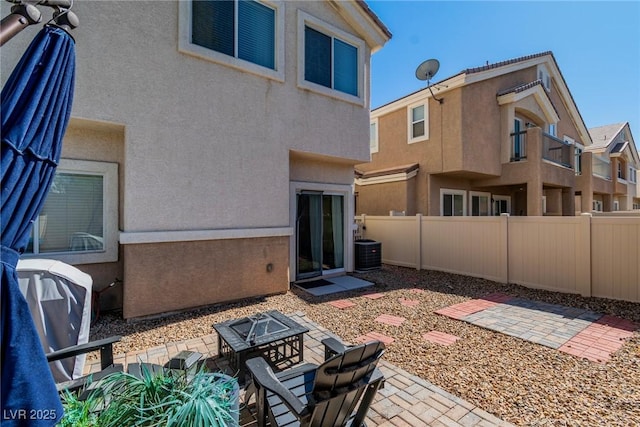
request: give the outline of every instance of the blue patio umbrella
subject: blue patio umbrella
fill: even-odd
[[[20,255],[27,246],[34,221],[42,207],[52,181],[60,156],[63,137],[69,120],[73,96],[75,69],[75,42],[67,32],[54,26],[45,26],[34,39],[2,89],[1,96],[1,207],[0,211],[1,243],[0,263],[1,285],[1,421],[3,425],[54,425],[62,415],[62,408],[50,370],[27,304],[20,291],[15,269]]]

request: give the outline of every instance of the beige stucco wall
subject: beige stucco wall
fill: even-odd
[[[339,11],[349,9],[360,10],[358,5],[335,5],[328,1],[279,2],[283,25],[281,78],[272,79],[180,51],[180,1],[95,1],[74,3],[73,10],[80,18],[80,27],[72,31],[76,42],[76,83],[71,125],[62,157],[115,162],[119,164],[119,195],[120,259],[116,264],[80,266],[106,284],[116,275],[124,275],[125,317],[135,317],[170,310],[286,290],[289,277],[289,245],[292,233],[290,180],[299,180],[347,185],[353,183],[353,165],[368,160],[370,45],[363,44],[362,102],[350,102],[298,86],[299,10],[355,38],[371,40],[372,35],[359,34]],[[38,29],[37,25],[22,32],[2,48],[2,78],[3,82]],[[264,247],[277,268],[265,276]],[[311,153],[306,157],[290,162],[290,152]],[[211,288],[211,276],[225,285],[225,289]],[[360,15],[352,21],[373,32]],[[3,17],[11,6],[2,2]]]
[[[284,82],[268,79],[178,52],[178,1],[96,1],[75,3],[74,8],[82,24],[72,32],[77,42],[77,73],[75,99],[72,113],[74,117],[116,123],[125,127],[124,208],[121,223],[125,232],[156,230],[182,230],[257,227],[279,227],[288,225],[288,151],[292,149],[351,159],[356,163],[368,160],[368,104],[357,105],[297,88],[297,8],[303,9],[311,15],[349,33],[355,32],[328,2],[285,2]],[[3,77],[37,31],[35,27],[24,31],[3,48]],[[369,88],[369,76],[365,74],[364,88]],[[257,209],[247,208],[247,204],[261,207]],[[265,182],[280,184],[264,187]],[[367,47],[364,57],[369,58],[370,52]]]
[[[65,134],[63,145],[62,158],[70,159],[91,160],[114,163],[118,164],[118,193],[119,197],[118,204],[118,219],[122,218],[123,210],[124,166],[124,139],[125,129],[121,126],[110,124],[76,119],[72,119]],[[75,266],[91,276],[93,280],[93,289],[100,290],[112,283],[116,278],[120,279],[124,278],[122,251],[120,247],[118,262],[83,264]],[[101,306],[106,309],[121,307],[123,286],[117,286],[101,295]]]
[[[290,181],[299,181],[319,183],[340,184],[351,185],[353,182],[353,165],[342,159],[292,151],[290,152],[289,169]]]
[[[288,288],[289,242],[288,237],[273,237],[269,238],[237,239],[149,244],[124,245],[124,269],[127,280],[125,284],[123,314],[125,318],[145,316],[256,296],[286,292]]]
[[[400,212],[404,211],[406,215],[415,215],[415,185],[416,177],[407,180],[371,185],[356,186],[356,215],[364,214],[371,215],[389,215],[390,211],[394,210]]]

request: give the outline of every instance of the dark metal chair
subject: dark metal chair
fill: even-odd
[[[325,362],[319,365],[309,363],[274,374],[268,363],[261,357],[248,360],[246,366],[252,377],[252,383],[247,392],[256,394],[256,414],[259,427],[267,425],[267,421],[273,426],[299,426],[322,427],[351,426],[357,427],[364,426],[364,420],[374,397],[384,380],[382,373],[376,367],[378,361],[384,352],[384,344],[378,340],[354,346],[346,346],[332,338],[322,340],[325,347]]]
[[[113,336],[108,338],[72,346],[56,351],[47,354],[47,361],[51,362],[68,358],[98,350],[100,351],[101,371],[96,373],[56,384],[58,391],[61,392],[65,390],[74,391],[86,386],[90,382],[98,381],[111,373],[123,370],[123,364],[114,364],[113,351],[113,344],[121,340],[121,336]]]

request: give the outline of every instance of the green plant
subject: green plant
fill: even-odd
[[[63,402],[66,411],[60,426],[92,426],[109,427],[132,426],[207,426],[216,427],[238,425],[238,387],[236,379],[222,374],[208,372],[202,368],[191,371],[183,371],[159,369],[151,369],[146,365],[142,365],[141,377],[122,372],[111,374],[95,385],[85,400],[81,400],[75,395],[66,392]]]
[[[97,426],[98,410],[101,405],[101,401],[94,394],[85,399],[80,399],[76,393],[71,393],[65,390],[62,395],[62,400],[64,408],[64,416],[58,424],[61,427],[88,427]]]

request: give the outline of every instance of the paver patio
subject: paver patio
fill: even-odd
[[[434,425],[445,426],[512,426],[508,422],[501,420],[466,401],[449,393],[427,381],[415,376],[383,359],[379,366],[385,376],[385,387],[379,391],[368,414],[367,426],[409,426],[416,427]],[[208,366],[224,369],[228,367],[224,360],[217,357],[217,334],[213,333],[199,338],[154,347],[146,350],[115,355],[115,363],[145,362],[163,364],[172,356],[182,350],[198,351],[206,356]],[[305,362],[322,363],[324,356],[324,348],[320,341],[329,337],[339,338],[323,327],[311,321],[301,312],[288,315],[294,320],[310,330],[305,336],[304,344],[305,348],[304,356]],[[241,404],[241,426],[256,426],[255,421],[245,406]],[[85,372],[95,372],[99,370],[99,360],[86,365]],[[366,337],[385,338],[371,332]]]
[[[596,362],[603,363],[609,360],[612,355],[624,345],[624,340],[631,337],[640,326],[624,319],[581,309],[519,298],[514,298],[500,294],[493,294],[484,298],[471,300],[435,311],[436,313],[545,346]]]

